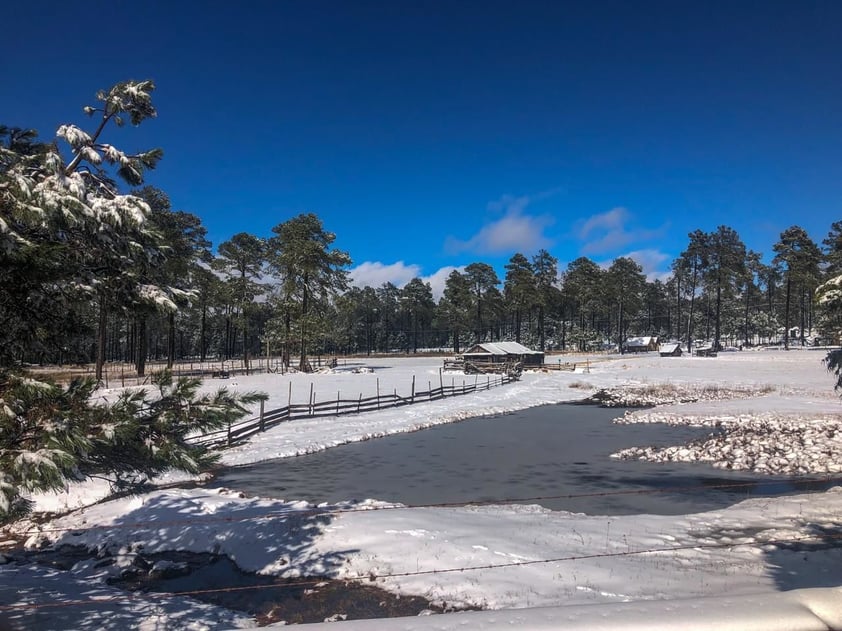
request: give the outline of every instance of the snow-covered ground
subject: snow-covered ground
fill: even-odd
[[[244,570],[289,576],[322,575],[343,578],[359,577],[397,593],[424,595],[434,601],[491,608],[516,608],[677,598],[842,585],[842,554],[834,545],[842,530],[842,491],[745,501],[728,509],[678,517],[643,515],[608,518],[549,511],[538,506],[497,506],[410,509],[369,501],[360,506],[310,507],[293,499],[245,498],[237,494],[196,489],[171,489],[99,504],[32,528],[29,544],[70,543],[95,547],[105,559],[98,566],[85,561],[69,573],[28,566],[0,566],[0,583],[15,587],[0,591],[0,604],[19,604],[57,599],[83,599],[121,593],[103,582],[133,549],[215,551],[229,555]],[[766,458],[783,466],[792,450],[814,450],[819,440],[804,431],[838,422],[842,407],[822,363],[823,353],[813,351],[721,353],[718,358],[661,358],[654,355],[621,357],[578,367],[576,372],[525,373],[521,382],[470,395],[360,415],[294,421],[274,428],[223,454],[225,464],[240,464],[310,452],[345,443],[543,404],[582,399],[602,389],[617,388],[645,393],[664,405],[630,414],[625,421],[715,424],[727,416],[736,440],[761,421],[773,419],[780,431],[764,429],[765,451],[787,449]],[[414,375],[419,391],[439,381],[440,359],[376,359],[340,365],[334,373],[311,375],[260,375],[207,383],[270,393],[267,409],[287,404],[292,383],[292,402],[307,401],[311,382],[318,401],[393,391],[408,395]],[[247,624],[247,619],[184,598],[108,600],[96,628],[122,628],[121,616],[132,615],[154,628],[178,627],[175,611],[193,612],[198,626]],[[64,494],[36,498],[43,509],[92,500],[101,491],[82,484]],[[842,462],[836,442],[819,456],[797,460],[811,472],[824,473]],[[59,608],[65,617],[97,608],[91,606]],[[720,449],[718,457],[737,462],[745,455]],[[444,374],[441,379],[470,382],[474,377]],[[496,619],[501,627],[510,624],[503,614]],[[805,434],[798,447],[792,439]],[[374,372],[352,372],[363,366]]]

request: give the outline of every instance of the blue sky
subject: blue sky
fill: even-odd
[[[130,151],[160,146],[166,155],[148,182],[168,192],[176,208],[200,214],[216,245],[241,230],[268,237],[273,226],[301,212],[316,212],[355,261],[354,278],[376,285],[389,280],[399,285],[418,274],[439,284],[450,269],[476,261],[489,262],[499,270],[516,250],[529,254],[544,246],[564,264],[583,254],[601,262],[629,253],[655,276],[686,246],[688,231],[730,225],[769,261],[772,245],[785,227],[799,223],[819,242],[842,213],[842,37],[842,2],[471,2],[351,1],[34,3],[14,0],[4,10],[0,123],[35,128],[48,138],[65,121],[90,126],[80,110],[98,90],[126,78],[155,80],[158,119],[109,135],[116,146]]]

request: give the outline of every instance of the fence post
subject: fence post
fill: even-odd
[[[288,404],[288,406],[291,406],[292,386],[292,381],[290,381],[289,384]]]
[[[380,392],[379,381],[379,377],[377,377],[376,380],[376,386],[377,406],[378,411],[380,408]]]
[[[428,381],[428,399],[431,400],[432,400],[432,392],[431,381]]]
[[[464,395],[466,392],[465,380],[463,378],[462,389],[462,394]]]
[[[411,393],[411,403],[414,403],[415,393],[415,376],[414,373],[412,378]]]
[[[260,430],[262,433],[265,429],[264,416],[264,403],[266,403],[262,400],[261,399],[260,404],[259,420],[260,422]]]
[[[310,396],[309,400],[310,412],[310,416],[312,416],[314,412],[313,407],[314,397],[313,386],[313,382],[311,382],[310,389]]]
[[[338,416],[339,415],[340,397],[340,391],[338,391],[337,394],[337,406],[336,410]]]
[[[227,436],[227,446],[231,446],[232,441],[231,430],[231,423],[230,419],[228,423]]]
[[[440,383],[440,387],[442,391],[442,395],[443,393],[443,384],[442,369],[440,366],[439,371]]]
[[[487,385],[486,390],[490,389],[491,387],[490,380],[490,376],[491,375],[487,376]]]
[[[359,413],[361,408],[361,405],[362,393],[360,393],[359,396],[357,413]]]

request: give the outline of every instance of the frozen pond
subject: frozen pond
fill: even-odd
[[[820,487],[790,483],[781,478],[726,471],[699,464],[663,464],[609,459],[610,454],[626,446],[675,445],[706,434],[710,430],[654,424],[616,425],[610,422],[624,410],[567,404],[538,407],[496,417],[473,419],[420,431],[335,447],[319,453],[220,470],[209,486],[237,489],[256,495],[294,500],[302,499],[317,503],[372,498],[413,505],[498,500],[520,500],[553,509],[594,514],[683,514],[725,507],[752,496],[798,492]],[[738,488],[712,488],[719,484],[748,483]]]

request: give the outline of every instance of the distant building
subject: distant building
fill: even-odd
[[[631,337],[626,340],[623,346],[625,352],[648,352],[658,350],[658,338],[654,336],[644,336],[642,337]]]
[[[659,353],[661,357],[680,357],[682,353],[681,343],[667,343],[659,345]]]
[[[544,352],[530,349],[517,342],[496,342],[476,344],[462,354],[464,361],[479,364],[502,364],[520,362],[525,366],[541,366],[544,362]]]
[[[715,348],[711,345],[706,345],[695,348],[694,355],[701,357],[717,357],[717,352]]]

